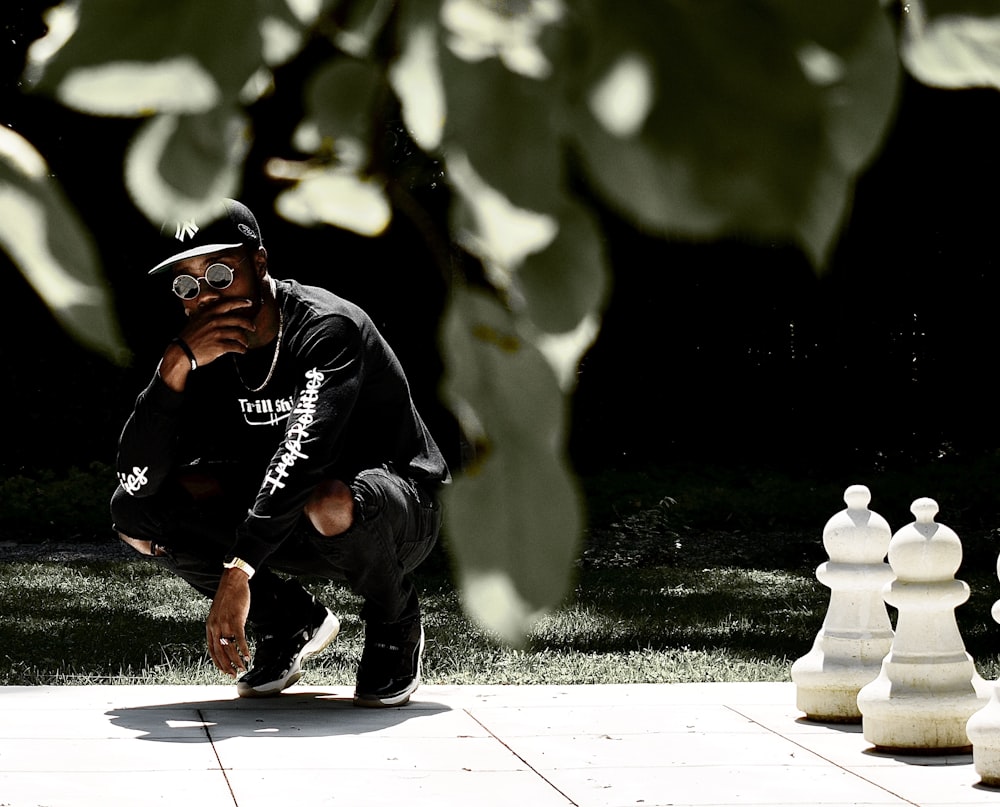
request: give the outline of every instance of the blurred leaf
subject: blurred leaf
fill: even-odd
[[[209,208],[221,197],[233,197],[241,184],[243,162],[249,147],[248,122],[235,108],[221,106],[203,114],[183,116],[161,115],[143,123],[130,144],[125,161],[126,186],[137,207],[153,222],[189,217]]]
[[[586,314],[572,330],[556,333],[539,332],[535,336],[535,343],[538,349],[547,360],[556,376],[559,387],[568,395],[572,394],[576,386],[580,362],[587,350],[592,346],[598,335],[601,323],[599,312],[593,311]]]
[[[456,563],[460,587],[470,616],[511,644],[519,644],[538,615],[558,605],[568,592],[572,565],[578,550],[582,521],[580,496],[563,454],[566,403],[550,367],[501,306],[480,292],[459,289],[453,296],[443,327],[446,367],[445,392],[467,435],[479,446],[478,459],[446,490],[444,508],[446,531]]]
[[[282,64],[292,59],[303,47],[311,27],[317,23],[335,0],[254,0],[259,14],[259,23],[262,40],[262,55],[266,64],[272,66]]]
[[[0,127],[0,244],[60,323],[78,342],[120,364],[127,363],[128,354],[119,332],[107,286],[101,273],[93,244],[42,157],[29,142],[8,128]]]
[[[905,66],[915,78],[928,85],[949,88],[1000,87],[1000,6],[993,0],[909,0],[904,6],[901,53]]]
[[[440,17],[448,49],[459,58],[467,62],[474,63],[496,58],[505,69],[522,76],[537,79],[550,77],[553,67],[543,45],[550,28],[564,18],[566,8],[562,0],[520,0],[516,2],[496,2],[488,0],[441,0]]]
[[[452,209],[451,228],[454,240],[483,262],[490,281],[497,289],[510,294],[513,274],[529,254],[545,249],[558,234],[558,223],[554,216],[518,207],[502,193],[488,184],[477,172],[464,153],[455,148],[449,156],[448,165],[450,177],[458,195]]]
[[[211,109],[222,97],[213,76],[206,72],[200,64],[188,56],[179,56],[153,63],[115,62],[80,68],[69,72],[57,88],[57,98],[65,106],[90,114],[125,117],[147,115],[154,111],[174,113],[195,113]]]
[[[346,141],[352,167],[362,167],[367,164],[377,97],[383,86],[382,76],[372,63],[340,57],[320,67],[309,82],[306,93],[307,122],[317,127],[320,137],[324,140],[328,138],[337,146]]]
[[[798,32],[800,41],[796,54],[805,75],[820,94],[821,118],[825,130],[826,154],[808,184],[808,198],[791,228],[815,266],[823,267],[849,208],[857,173],[864,169],[880,148],[895,113],[901,74],[896,48],[895,33],[887,15],[872,0],[850,0],[818,7],[791,0],[773,0],[791,29]]]
[[[92,114],[123,116],[154,116],[138,130],[125,156],[125,184],[137,207],[154,223],[204,209],[220,197],[235,195],[242,182],[242,172],[250,141],[248,123],[238,105],[254,101],[270,82],[266,67],[290,56],[301,47],[304,27],[314,21],[323,4],[317,0],[259,0],[251,6],[232,0],[209,3],[184,0],[165,5],[115,0],[89,0],[78,8],[70,3],[49,11],[50,34],[32,45],[27,76],[36,88],[52,94],[65,105]]]
[[[827,138],[841,166],[852,173],[864,168],[880,148],[887,130],[895,115],[901,75],[894,27],[888,15],[873,0],[847,0],[834,4],[804,4],[797,0],[772,0],[789,26],[798,33],[797,58],[807,78],[820,94],[821,108]]]
[[[769,4],[650,4],[637,0],[594,0],[594,14],[580,17],[590,49],[577,94],[587,101],[577,108],[571,135],[578,140],[587,168],[604,195],[638,225],[661,234],[707,237],[730,235],[799,240],[815,263],[822,265],[843,216],[856,169],[877,149],[894,107],[896,62],[888,37],[888,24],[875,2],[828,6],[819,11],[785,0]]]
[[[434,152],[441,143],[446,112],[446,104],[439,60],[437,36],[437,18],[438,0],[411,0],[401,6],[398,26],[400,43],[399,52],[389,66],[389,78],[393,88],[401,103],[403,119],[415,142],[427,152]]]
[[[302,22],[310,19],[307,9],[297,18],[284,0],[259,0],[250,6],[240,0],[175,0],[169,3],[123,2],[119,0],[87,0],[76,13],[68,3],[58,9],[50,35],[31,47],[27,78],[41,90],[57,97],[64,105],[86,113],[127,117],[166,113],[205,112],[221,101],[234,102],[248,86],[258,95],[262,86],[257,74],[267,66],[291,57],[302,45]]]
[[[561,389],[568,394],[574,388],[577,364],[596,336],[609,285],[609,273],[598,229],[588,213],[566,200],[555,217],[516,208],[475,174],[464,155],[452,154],[450,164],[452,181],[459,193],[453,206],[452,231],[456,240],[482,261],[488,279],[517,315],[527,317],[524,327],[536,347],[549,362]],[[531,407],[534,403],[527,395],[521,405]]]
[[[830,160],[828,164],[818,169],[811,180],[808,197],[803,200],[801,209],[792,227],[804,251],[816,268],[824,268],[836,236],[848,212],[853,177],[834,160]]]
[[[635,0],[611,3],[600,0],[594,3],[597,13],[585,19],[592,51],[581,92],[591,103],[580,110],[579,140],[590,172],[597,178],[603,191],[633,219],[661,233],[716,236],[727,230],[742,229],[777,233],[803,201],[802,173],[811,173],[821,151],[818,101],[799,68],[786,34],[756,6],[726,2],[724,11],[693,4],[650,4]],[[613,74],[623,58],[635,59],[646,68],[632,80],[647,83],[653,100],[642,126],[627,138],[608,129],[603,117],[591,115],[595,101],[591,93]]]
[[[211,4],[188,0],[165,4],[124,3],[119,0],[89,0],[81,6],[77,29],[64,46],[42,62],[36,58],[42,48],[32,48],[33,72],[45,71],[37,85],[44,91],[53,93],[63,104],[91,114],[148,115],[159,111],[185,112],[207,110],[225,94],[233,98],[260,63],[261,40],[254,15],[247,13],[239,0],[223,0]],[[225,31],[226,46],[222,46],[220,31]]]
[[[293,187],[280,193],[276,205],[278,212],[288,219],[307,226],[323,224],[344,228],[365,236],[377,236],[386,230],[393,214],[381,180],[364,176],[370,162],[373,127],[382,93],[386,88],[381,70],[369,62],[351,58],[337,58],[324,64],[313,74],[306,88],[306,118],[295,135],[298,148],[317,155],[319,167],[310,164],[274,161],[269,166],[273,176],[294,181]],[[335,165],[324,166],[331,161],[331,151],[335,157]]]
[[[608,291],[610,273],[600,231],[590,212],[576,205],[567,203],[558,211],[559,231],[555,238],[544,250],[527,255],[517,274],[517,282],[525,303],[527,315],[539,329],[548,333],[561,333],[572,331],[588,316],[602,308]]]
[[[474,169],[489,185],[502,193],[516,206],[535,211],[545,211],[559,202],[564,176],[562,145],[552,112],[560,102],[553,94],[553,83],[540,82],[511,73],[496,59],[469,64],[444,51],[441,55],[442,75],[446,94],[447,112],[444,138],[446,155],[453,146],[466,154]]]
[[[345,10],[339,29],[335,37],[336,44],[346,53],[359,57],[369,56],[376,39],[383,29],[396,4],[395,0],[354,0],[354,2],[341,3],[341,7]]]
[[[306,172],[292,189],[281,192],[276,203],[277,212],[287,219],[305,226],[324,224],[344,228],[365,236],[376,236],[384,232],[391,220],[392,211],[383,187],[376,181],[360,177],[352,170],[323,169]]]

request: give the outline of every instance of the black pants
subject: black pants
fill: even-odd
[[[434,548],[441,525],[441,511],[434,495],[387,467],[363,471],[349,483],[354,499],[354,521],[347,532],[330,538],[319,534],[305,515],[292,535],[271,555],[250,581],[251,594],[250,621],[262,632],[300,624],[302,617],[315,607],[313,598],[293,576],[306,575],[343,581],[365,601],[361,616],[367,621],[386,622],[403,621],[419,615],[418,597],[410,574]],[[213,598],[221,576],[223,559],[231,551],[237,526],[247,513],[247,502],[222,495],[196,500],[179,484],[169,484],[153,496],[136,498],[119,487],[112,496],[111,511],[115,530],[133,539],[153,541],[166,551],[158,560],[204,595]]]

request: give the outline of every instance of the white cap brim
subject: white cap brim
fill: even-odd
[[[204,245],[185,251],[176,254],[158,264],[149,271],[148,274],[154,274],[165,269],[171,265],[180,261],[214,252],[237,248],[244,246],[244,243],[236,242],[238,243],[216,244],[212,244]]]

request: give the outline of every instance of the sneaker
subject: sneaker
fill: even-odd
[[[373,707],[399,706],[406,704],[420,683],[421,660],[424,644],[424,634],[419,617],[402,623],[367,623],[365,644],[358,670],[354,702],[356,706]]]
[[[264,697],[273,696],[296,683],[301,677],[301,663],[306,659],[316,655],[328,646],[338,635],[340,624],[338,618],[328,609],[322,607],[322,612],[317,611],[315,621],[288,633],[263,635],[257,642],[251,668],[236,682],[239,697]]]

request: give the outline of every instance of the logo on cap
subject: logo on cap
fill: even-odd
[[[247,225],[242,222],[238,224],[238,229],[242,232],[245,237],[256,240],[257,236],[253,229]]]
[[[199,230],[197,225],[192,219],[185,222],[176,222],[175,239],[182,242],[188,237],[193,238]]]

